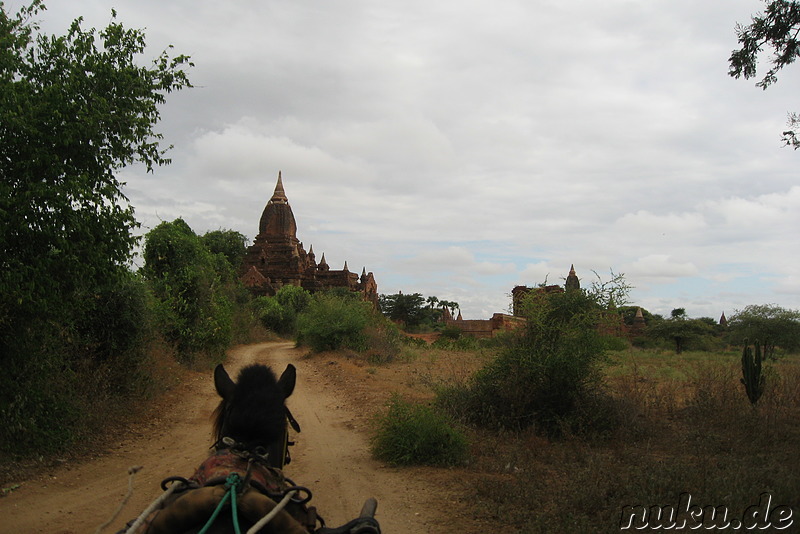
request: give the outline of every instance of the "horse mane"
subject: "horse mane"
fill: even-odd
[[[225,437],[229,437],[249,448],[260,446],[265,447],[282,438],[286,428],[286,418],[285,397],[273,371],[267,366],[260,364],[254,364],[243,368],[239,373],[232,395],[227,398],[223,398],[213,414],[213,432],[217,445]]]

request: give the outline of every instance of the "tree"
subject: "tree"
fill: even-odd
[[[221,229],[208,232],[202,236],[202,240],[206,247],[214,254],[223,254],[231,265],[234,270],[238,270],[242,265],[247,249],[247,244],[248,240],[246,236],[234,230],[225,230]]]
[[[429,309],[424,307],[426,300],[420,293],[405,294],[401,293],[390,295],[380,295],[380,308],[387,317],[392,320],[404,323],[407,328],[413,328],[423,323]]]
[[[728,325],[732,342],[738,344],[757,341],[761,343],[766,358],[774,358],[776,346],[788,351],[797,351],[800,347],[800,311],[783,308],[774,304],[750,305],[741,310],[736,310],[729,320]]]
[[[160,117],[158,106],[165,102],[165,93],[191,86],[183,69],[190,64],[187,56],[170,57],[165,51],[148,67],[140,67],[137,56],[145,51],[144,31],[124,28],[112,10],[112,22],[102,31],[82,29],[80,18],[73,22],[66,36],[43,36],[31,18],[46,8],[41,0],[36,0],[13,15],[0,2],[0,209],[0,329],[9,328],[11,321],[43,316],[56,317],[74,306],[75,296],[118,275],[131,257],[136,238],[131,233],[138,225],[115,173],[133,162],[144,162],[148,171],[169,161],[159,143],[163,136],[153,130]]]
[[[628,302],[628,296],[633,287],[626,281],[624,273],[616,273],[610,269],[610,279],[604,280],[597,272],[592,271],[596,278],[592,283],[588,291],[593,300],[602,308],[608,310],[615,309],[619,306],[625,306]]]
[[[670,340],[675,343],[675,350],[677,354],[682,353],[689,343],[704,336],[713,334],[714,327],[702,319],[689,319],[684,308],[676,308],[671,311],[671,316],[669,319],[653,322],[648,326],[647,335],[654,338]]]
[[[743,77],[749,79],[757,76],[758,57],[763,51],[765,47],[771,49],[770,68],[756,85],[764,90],[777,81],[777,73],[784,67],[794,62],[800,55],[800,41],[797,37],[800,33],[800,2],[785,0],[765,0],[766,7],[764,12],[752,16],[750,25],[744,26],[737,24],[736,31],[740,48],[733,51],[729,59],[729,75],[735,78]],[[800,149],[800,139],[798,129],[800,125],[800,116],[796,113],[790,113],[788,121],[789,130],[783,132],[784,145]]]
[[[169,162],[155,128],[167,93],[191,86],[184,69],[191,65],[187,56],[162,53],[147,67],[139,57],[145,50],[144,31],[124,28],[113,16],[107,28],[83,30],[80,19],[74,20],[65,36],[42,35],[32,18],[45,10],[43,0],[35,0],[13,13],[0,1],[0,353],[5,371],[0,376],[0,449],[15,449],[27,454],[68,445],[88,410],[98,410],[111,374],[135,389],[134,375],[139,357],[131,347],[137,345],[148,295],[127,267],[137,240],[131,232],[139,226],[116,174],[121,168],[139,162],[149,170]]]
[[[162,304],[160,322],[162,330],[167,339],[175,343],[181,357],[190,361],[197,353],[203,352],[220,357],[231,341],[232,305],[230,296],[226,289],[226,284],[234,283],[232,268],[221,256],[212,254],[204,245],[202,241],[181,218],[169,222],[162,222],[146,235],[143,255],[145,263],[141,271],[147,280],[151,282],[155,294]]]

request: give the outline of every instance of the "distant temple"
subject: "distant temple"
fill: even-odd
[[[286,285],[299,286],[311,292],[334,288],[342,288],[361,293],[365,299],[376,304],[378,299],[377,285],[372,272],[367,273],[365,267],[360,275],[349,271],[345,260],[343,270],[331,270],[326,261],[324,253],[319,263],[316,262],[312,245],[307,253],[297,237],[297,225],[282,183],[281,173],[279,173],[276,187],[261,216],[258,233],[252,246],[248,248],[245,258],[241,278],[243,284],[256,294],[272,296],[282,287]]]
[[[563,287],[559,285],[548,285],[532,288],[525,286],[515,286],[512,290],[512,312],[514,316],[523,316],[522,304],[524,297],[533,292],[548,294],[549,293],[562,293],[565,291],[580,290],[580,282],[577,276],[573,264],[566,279]]]

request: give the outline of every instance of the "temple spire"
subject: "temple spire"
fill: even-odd
[[[577,276],[574,268],[574,264],[572,264],[569,273],[566,279],[565,288],[567,290],[575,290],[580,289],[580,282]]]
[[[271,199],[272,202],[278,201],[283,202],[288,202],[288,199],[286,195],[282,181],[282,174],[280,170],[279,172],[278,179],[273,195]]]

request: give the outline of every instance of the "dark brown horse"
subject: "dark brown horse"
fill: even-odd
[[[285,508],[278,507],[275,517],[259,532],[281,534],[307,534],[315,529],[317,521],[316,514],[303,503],[311,494],[303,488],[296,488],[282,473],[281,469],[288,460],[288,424],[299,430],[285,403],[294,390],[297,370],[290,363],[278,379],[268,366],[257,364],[242,368],[235,383],[221,364],[214,369],[214,383],[221,400],[214,414],[213,430],[215,441],[212,454],[200,465],[191,478],[172,477],[168,480],[175,487],[154,512],[147,515],[141,526],[133,525],[130,531],[139,534],[195,534],[201,531],[210,534],[227,534],[236,532],[234,522],[243,534],[276,507],[276,503],[286,498]]]
[[[238,531],[244,534],[271,513],[276,515],[258,533],[287,534],[380,534],[379,524],[373,518],[376,502],[371,498],[365,506],[364,516],[336,529],[326,528],[313,507],[305,505],[311,497],[309,489],[298,487],[283,475],[282,468],[288,461],[288,425],[299,431],[299,427],[286,406],[286,399],[293,393],[296,381],[296,369],[290,363],[278,379],[268,366],[257,364],[242,368],[235,383],[221,364],[214,371],[215,387],[222,400],[214,413],[213,429],[215,441],[212,454],[200,466],[191,478],[171,477],[162,485],[172,484],[165,499],[152,513],[148,511],[126,531],[141,534],[233,534]]]
[[[215,387],[222,400],[214,413],[214,433],[216,440],[214,448],[220,450],[233,447],[251,453],[256,453],[267,458],[269,465],[281,469],[288,461],[288,436],[287,421],[298,433],[300,429],[285,404],[286,399],[293,393],[296,381],[296,368],[289,364],[278,380],[270,367],[258,364],[247,366],[240,371],[235,383],[221,364],[215,368],[214,375]]]

